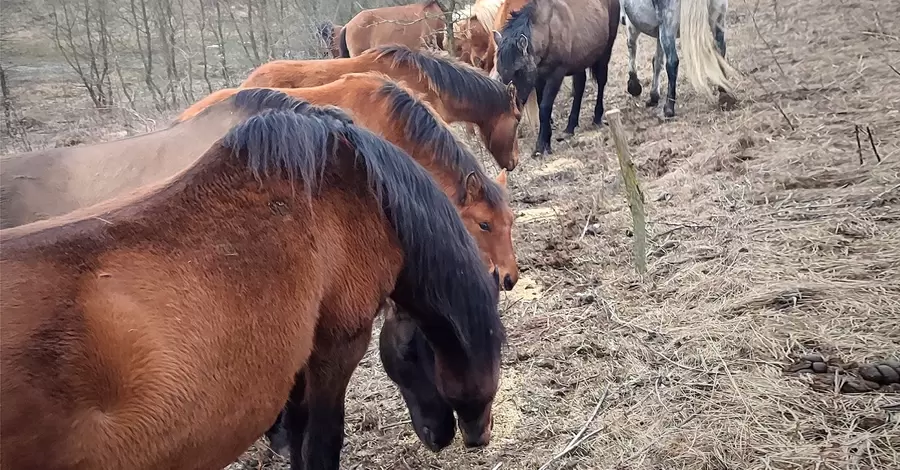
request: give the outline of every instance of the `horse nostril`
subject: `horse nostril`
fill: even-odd
[[[504,281],[503,283],[505,290],[511,290],[515,287],[515,282],[514,282],[509,274],[508,274],[504,276]]]

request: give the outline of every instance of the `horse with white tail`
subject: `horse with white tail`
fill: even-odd
[[[736,101],[731,93],[733,86],[728,76],[738,73],[725,60],[726,45],[725,38],[725,18],[727,10],[727,0],[622,0],[622,22],[627,28],[627,44],[629,55],[629,77],[626,90],[633,96],[640,96],[642,88],[636,72],[635,62],[637,39],[641,33],[657,38],[656,53],[653,62],[653,75],[647,107],[656,107],[659,101],[659,79],[664,57],[668,81],[667,97],[663,109],[664,116],[669,119],[675,115],[676,85],[679,67],[679,59],[675,43],[677,37],[681,39],[687,77],[696,90],[707,96],[712,96],[711,84],[718,88],[719,104],[723,108],[732,106]]]

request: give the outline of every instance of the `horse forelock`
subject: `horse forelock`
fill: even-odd
[[[466,179],[469,174],[474,174],[481,186],[484,199],[493,210],[507,205],[505,192],[497,183],[486,175],[474,155],[460,142],[455,138],[450,130],[439,120],[428,106],[417,99],[401,86],[391,81],[385,81],[378,93],[390,103],[391,116],[404,124],[404,136],[417,144],[428,148],[438,164],[457,174],[456,192],[458,199],[457,203],[461,203],[466,195]]]
[[[445,95],[454,100],[476,106],[494,115],[511,111],[512,104],[504,86],[499,82],[488,77],[480,70],[461,62],[452,60],[447,56],[441,56],[434,52],[416,51],[400,45],[388,45],[376,48],[377,58],[391,57],[393,67],[403,66],[415,69],[426,78],[431,89],[441,95]]]

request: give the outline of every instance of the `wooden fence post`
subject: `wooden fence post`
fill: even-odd
[[[626,194],[633,220],[633,234],[635,263],[637,271],[641,274],[646,274],[646,242],[647,238],[643,195],[639,185],[636,172],[627,143],[627,138],[624,131],[619,109],[612,109],[605,113],[615,146],[619,164],[626,190]]]

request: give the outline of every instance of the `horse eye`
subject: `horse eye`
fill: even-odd
[[[479,225],[482,231],[490,231],[491,228],[489,223],[485,222],[481,222]]]

